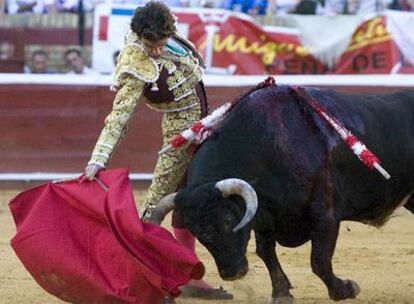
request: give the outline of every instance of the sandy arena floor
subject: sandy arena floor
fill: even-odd
[[[384,228],[377,229],[356,223],[348,222],[342,224],[340,236],[334,258],[334,268],[338,276],[355,280],[361,286],[361,293],[357,300],[347,300],[340,303],[366,304],[414,304],[414,215],[403,209],[398,209],[396,217],[392,218]],[[14,191],[1,191],[0,196],[0,303],[5,304],[15,303],[42,304],[64,303],[43,291],[35,282],[27,272],[17,258],[9,245],[9,241],[15,232],[14,224],[7,205],[9,199],[17,193]],[[261,260],[255,255],[254,241],[250,241],[248,255],[250,266],[250,271],[244,279],[236,282],[224,282],[219,278],[213,260],[207,251],[200,244],[198,250],[200,258],[205,263],[207,270],[206,279],[216,285],[221,285],[235,294],[235,301],[208,301],[188,299],[178,299],[177,303],[181,304],[222,303],[267,303],[271,293],[270,280],[265,267]],[[322,283],[311,271],[309,263],[309,256],[310,246],[308,244],[296,249],[278,248],[278,254],[284,268],[294,287],[293,292],[297,304],[303,303],[311,304],[335,303],[329,300],[326,289]]]

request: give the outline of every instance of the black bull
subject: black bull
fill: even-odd
[[[414,214],[414,201],[409,198],[414,189],[414,91],[379,95],[348,95],[321,89],[307,89],[308,94],[312,96],[366,144],[382,160],[382,164],[392,177],[388,181],[376,171],[365,167],[324,120],[303,100],[294,95],[289,87],[272,85],[255,91],[245,96],[234,106],[218,129],[199,149],[194,156],[189,167],[187,187],[173,196],[173,206],[183,217],[189,229],[214,257],[222,279],[238,279],[247,272],[248,266],[245,254],[251,229],[255,231],[258,255],[262,258],[270,274],[272,285],[272,303],[292,303],[293,298],[289,290],[292,286],[277,259],[275,248],[276,242],[283,246],[295,247],[311,241],[311,266],[314,273],[320,277],[327,287],[331,298],[337,300],[355,297],[360,292],[356,282],[337,278],[332,269],[332,259],[338,234],[340,222],[345,220],[361,222],[377,226],[383,225],[395,209],[403,204]],[[238,224],[248,208],[239,195],[226,195],[216,186],[216,182],[234,177],[246,181],[254,188],[258,199],[258,208],[251,222],[235,232],[233,228]]]

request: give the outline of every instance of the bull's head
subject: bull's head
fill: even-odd
[[[247,225],[255,215],[258,204],[256,192],[247,182],[239,179],[227,179],[215,183],[211,183],[191,189],[185,189],[179,193],[173,193],[163,198],[153,211],[151,217],[151,222],[161,223],[167,213],[174,209],[178,210],[183,217],[188,228],[195,236],[209,251],[213,255],[221,277],[227,280],[239,279],[246,274],[248,269],[247,259],[245,254],[250,234],[250,230]]]

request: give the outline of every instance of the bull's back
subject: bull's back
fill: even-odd
[[[256,190],[281,210],[288,210],[287,205],[294,205],[299,209],[305,209],[311,195],[309,181],[314,180],[325,170],[329,170],[332,175],[337,216],[341,219],[353,219],[357,216],[366,216],[372,206],[389,207],[414,186],[414,181],[412,177],[414,140],[414,94],[410,92],[377,95],[361,94],[350,95],[328,90],[309,89],[308,93],[327,109],[326,110],[358,137],[382,160],[382,164],[393,177],[388,182],[378,172],[366,168],[341,141],[338,135],[306,102],[297,98],[288,87],[271,86],[254,92],[243,98],[234,106],[217,132],[197,152],[192,162],[190,172],[190,180],[197,184],[229,177],[238,177],[253,183]]]
[[[414,188],[414,176],[412,172],[414,165],[414,92],[402,92],[387,94],[363,94],[349,95],[332,92],[325,94],[321,91],[317,92],[313,91],[312,95],[321,100],[328,99],[324,96],[330,96],[331,100],[326,102],[334,104],[336,108],[345,109],[351,117],[344,117],[349,122],[344,125],[352,132],[380,159],[382,166],[391,174],[391,179],[387,180],[375,170],[368,169],[344,144],[338,145],[333,151],[333,175],[338,218],[368,222],[379,226]],[[343,115],[338,115],[340,120]]]
[[[352,131],[362,137],[372,140],[379,138],[381,142],[387,141],[391,144],[397,144],[402,141],[412,144],[414,143],[414,135],[412,131],[414,127],[414,92],[401,92],[386,94],[344,94],[333,91],[319,90],[311,90],[310,93],[319,101],[341,122]]]

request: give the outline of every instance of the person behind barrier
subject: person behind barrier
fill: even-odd
[[[56,72],[48,67],[48,56],[47,52],[41,49],[37,49],[39,50],[36,50],[32,53],[31,58],[30,66],[25,66],[24,72],[26,73],[39,74],[51,74],[56,73]]]
[[[301,0],[296,6],[293,12],[294,14],[309,15],[320,15],[323,10],[323,6],[325,5],[325,1],[317,0]],[[338,1],[342,3],[344,1]]]
[[[75,48],[70,48],[65,52],[64,57],[66,61],[70,68],[70,71],[66,73],[68,74],[89,75],[97,75],[98,73],[94,70],[85,65],[84,60],[82,56],[82,54],[80,50]]]
[[[222,3],[223,8],[234,11],[239,12],[241,12],[252,15],[265,15],[267,7],[268,1],[264,0],[226,0]]]
[[[8,41],[3,41],[1,42],[0,43],[0,60],[6,61],[11,60],[14,58],[16,49],[15,45]]]
[[[119,143],[134,112],[138,103],[143,102],[151,108],[164,113],[161,126],[164,147],[169,144],[173,137],[189,127],[207,114],[207,101],[202,79],[204,64],[200,55],[189,41],[177,34],[176,29],[176,19],[167,6],[159,2],[149,2],[143,7],[137,8],[131,22],[131,29],[125,38],[125,44],[118,57],[112,89],[117,92],[111,113],[106,117],[104,126],[97,141],[90,160],[85,170],[85,174],[88,179],[93,180],[98,172],[107,166],[111,157]],[[156,165],[152,182],[144,199],[144,219],[149,215],[154,207],[162,198],[176,190],[186,171],[189,161],[189,157],[185,149],[177,149],[159,156]],[[211,299],[232,299],[233,295],[220,288],[214,288],[203,280],[193,281],[182,288],[183,295]],[[179,214],[174,214],[173,219],[174,233],[179,243],[195,252],[195,239],[186,228]]]
[[[46,12],[45,8],[45,4],[43,0],[6,0],[6,6],[8,15],[9,14],[18,14],[23,13],[38,14],[42,14]]]
[[[98,0],[81,0],[83,1],[77,0],[43,0],[46,1],[47,7],[47,11],[50,13],[78,13],[82,10],[84,12],[92,12],[94,9],[95,4],[97,4],[101,2]]]
[[[414,11],[414,0],[393,0],[389,5],[389,9],[405,11]]]

